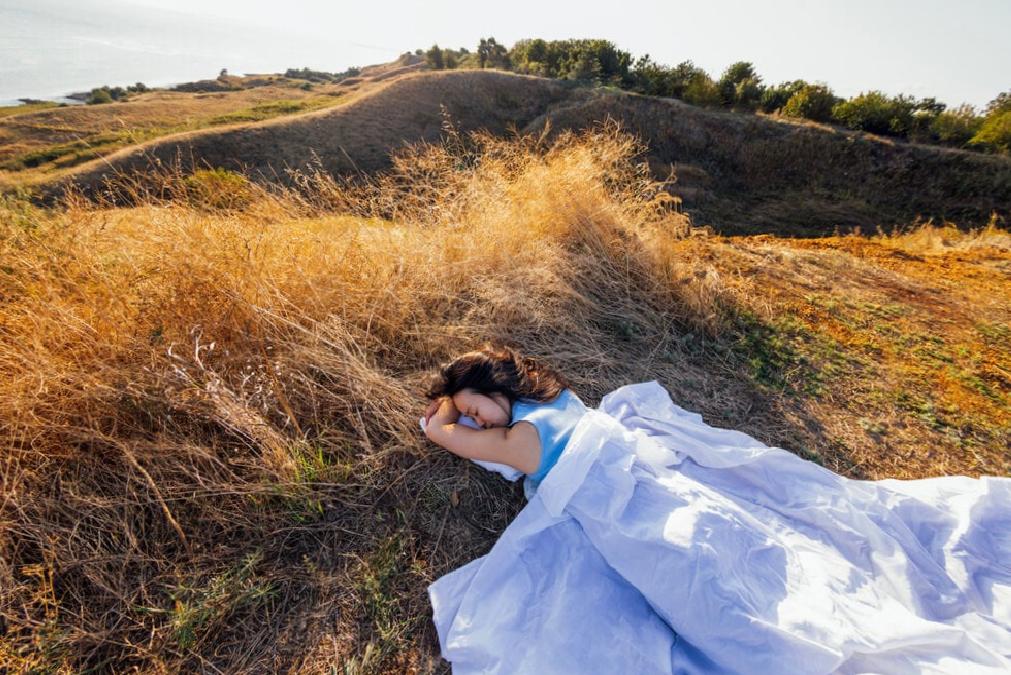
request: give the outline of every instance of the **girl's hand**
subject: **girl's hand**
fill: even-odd
[[[435,407],[435,412],[427,419],[425,433],[431,440],[434,431],[443,425],[453,424],[459,420],[460,412],[456,407],[451,398],[447,396],[439,399],[429,406],[430,408]]]
[[[427,426],[432,416],[436,413],[442,402],[442,398],[438,398],[433,400],[432,400],[425,410],[424,416]]]
[[[450,397],[446,396],[440,400],[440,404],[430,421],[443,425],[450,424],[457,422],[461,414]]]

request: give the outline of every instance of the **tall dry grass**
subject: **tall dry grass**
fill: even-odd
[[[443,143],[408,147],[380,176],[338,180],[319,172],[295,175],[294,187],[262,186],[228,174],[124,176],[91,200],[71,193],[61,207],[47,212],[11,202],[0,212],[0,665],[12,671],[229,671],[326,670],[316,657],[340,661],[367,648],[370,670],[417,670],[417,653],[434,652],[425,585],[444,570],[476,555],[512,516],[519,495],[485,490],[473,518],[483,539],[447,532],[444,505],[461,478],[455,460],[424,442],[417,429],[419,378],[438,361],[487,339],[502,339],[561,366],[586,398],[627,382],[630,364],[670,342],[677,325],[717,334],[734,297],[703,260],[678,259],[667,244],[690,230],[661,184],[649,179],[639,142],[610,122],[579,134],[501,139],[480,133],[462,136],[449,127]]]
[[[959,251],[983,249],[1011,250],[1011,234],[1005,227],[1001,227],[997,214],[993,213],[989,221],[985,226],[963,230],[947,220],[936,226],[931,220],[911,224],[908,228],[898,228],[889,234],[879,230],[875,239],[886,246],[914,254],[936,255]]]

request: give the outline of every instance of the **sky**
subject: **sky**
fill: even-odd
[[[672,66],[689,59],[716,78],[733,61],[751,61],[767,85],[795,79],[826,83],[845,98],[870,89],[934,97],[952,106],[967,102],[979,108],[1011,86],[1011,0],[909,1],[878,0],[749,2],[724,0],[693,1],[557,2],[519,0],[481,4],[444,1],[327,2],[322,0],[65,0],[0,0],[0,53],[0,99],[63,93],[56,87],[127,84],[139,80],[155,85],[213,76],[224,66],[234,73],[276,71],[303,66],[332,71],[393,60],[402,52],[432,46],[474,49],[481,37],[492,37],[509,47],[518,39],[602,38],[637,57],[648,53],[654,61]]]

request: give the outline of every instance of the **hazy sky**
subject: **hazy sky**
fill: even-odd
[[[733,61],[750,60],[767,84],[797,78],[828,83],[839,95],[850,96],[868,89],[935,97],[951,105],[967,102],[980,106],[1011,87],[1011,0],[915,1],[851,0],[844,2],[781,0],[774,2],[717,1],[561,2],[517,0],[484,4],[430,0],[426,2],[329,2],[315,0],[0,0],[0,20],[6,8],[51,8],[54,24],[98,14],[108,17],[88,30],[109,32],[102,49],[123,49],[123,29],[131,22],[148,23],[148,28],[133,32],[132,50],[145,39],[162,43],[160,53],[171,40],[195,46],[184,55],[165,56],[157,74],[145,79],[155,83],[178,62],[178,80],[188,79],[198,64],[219,64],[237,73],[304,65],[333,71],[390,60],[402,52],[432,45],[474,48],[481,37],[493,36],[508,47],[521,38],[604,38],[637,57],[648,52],[656,61],[670,65],[690,59],[716,77]],[[19,55],[33,62],[32,41],[21,41],[10,27],[0,29],[0,48],[0,56]]]

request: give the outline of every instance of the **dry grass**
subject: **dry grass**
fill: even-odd
[[[319,84],[308,90],[301,89],[298,82],[277,77],[275,84],[231,91],[196,93],[157,91],[132,96],[127,102],[99,105],[78,105],[59,107],[45,105],[16,107],[0,109],[0,187],[30,184],[52,179],[87,161],[107,156],[122,148],[169,135],[206,128],[269,119],[346,103],[352,98],[349,93],[357,89],[336,84]]]
[[[749,350],[774,353],[781,372],[770,373],[774,384],[797,390],[843,458],[833,462],[834,468],[867,478],[911,478],[950,474],[1011,474],[1011,250],[1009,232],[994,220],[986,226],[962,232],[951,225],[915,224],[901,232],[862,238],[859,234],[815,239],[731,238],[731,248],[719,256],[719,266],[729,274],[743,274],[757,290],[738,296],[772,332]],[[755,371],[762,377],[770,375],[762,362]]]
[[[268,184],[284,179],[289,168],[303,170],[315,151],[324,170],[335,175],[388,169],[390,152],[406,143],[438,140],[440,108],[448,109],[460,129],[483,129],[504,136],[512,126],[524,133],[541,133],[548,124],[554,132],[584,129],[609,116],[648,142],[648,159],[655,179],[665,179],[673,167],[679,178],[669,189],[682,199],[695,224],[709,225],[722,234],[778,233],[804,237],[861,228],[904,226],[920,217],[947,218],[963,229],[985,224],[992,213],[1011,215],[1011,158],[896,141],[823,125],[798,123],[773,117],[699,108],[679,101],[488,69],[417,72],[423,64],[393,63],[366,70],[355,92],[330,109],[264,118],[258,110],[264,103],[233,104],[227,111],[212,108],[224,103],[215,98],[130,103],[108,107],[109,112],[147,106],[146,116],[160,120],[155,126],[135,130],[136,121],[127,121],[122,129],[109,114],[82,140],[84,124],[68,124],[71,135],[53,136],[61,124],[40,124],[41,146],[30,152],[16,147],[31,131],[23,126],[5,141],[2,130],[23,120],[70,114],[56,110],[0,121],[0,152],[16,153],[19,161],[43,162],[41,166],[0,175],[0,188],[31,187],[45,198],[71,180],[90,190],[112,173],[145,171],[151,163],[185,160],[187,170],[208,166],[241,171]],[[191,116],[191,126],[168,128],[165,115],[176,121]],[[214,126],[224,118],[236,121],[225,128]],[[334,91],[346,91],[347,80]]]
[[[51,212],[8,199],[0,211],[0,551],[0,668],[21,671],[448,672],[440,662],[425,587],[437,577],[485,552],[523,504],[520,490],[425,442],[416,427],[421,377],[440,360],[494,337],[555,363],[591,405],[617,385],[657,378],[683,406],[857,477],[1009,470],[996,454],[965,455],[965,446],[938,443],[944,434],[903,409],[893,414],[908,427],[888,450],[857,442],[847,401],[859,372],[804,347],[776,317],[788,316],[799,291],[839,300],[922,285],[843,249],[841,244],[698,237],[641,160],[645,148],[611,122],[585,132],[503,139],[446,128],[443,142],[403,148],[388,171],[369,178],[335,180],[324,170],[299,174],[286,186],[258,186],[232,174],[122,176],[105,194],[128,209],[71,197]],[[989,412],[966,407],[969,425],[1007,421],[1007,382]],[[1009,368],[1006,347],[999,347],[975,367]],[[967,253],[1006,261],[1002,251],[980,245]],[[926,447],[934,453],[918,463],[894,458]],[[996,336],[1008,326],[1004,313],[986,323]],[[985,283],[1008,283],[993,267]]]

